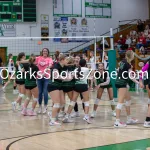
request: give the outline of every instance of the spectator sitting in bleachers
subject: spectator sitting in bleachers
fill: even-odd
[[[145,47],[146,47],[146,39],[144,33],[140,33],[142,34],[140,35],[138,40],[137,47],[139,50],[142,46]]]
[[[148,36],[149,32],[149,26],[147,24],[144,31],[145,36]]]
[[[130,47],[132,40],[131,42],[131,38],[128,34],[126,37],[125,47],[126,45],[125,49],[126,48]]]
[[[135,36],[137,36],[137,32],[135,30],[131,30],[130,33],[130,37]]]
[[[137,25],[138,32],[143,32],[144,30],[144,24],[139,18]]]
[[[136,46],[137,40],[137,36],[132,36],[131,39],[131,44],[132,46]]]
[[[118,50],[123,49],[124,45],[125,45],[126,39],[121,35],[120,34],[120,38],[116,44]]]
[[[150,35],[149,33],[146,39],[147,44],[150,44]]]

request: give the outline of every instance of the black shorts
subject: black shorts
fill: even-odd
[[[112,85],[108,84],[110,85],[101,86],[99,87],[103,89],[108,88],[106,89],[112,88]]]
[[[122,88],[127,88],[127,85],[123,85],[115,84],[115,86],[117,89]]]
[[[86,84],[76,84],[74,88],[74,92],[75,91],[79,93],[82,93],[88,91],[88,85]]]
[[[53,84],[48,84],[48,85],[47,89],[49,93],[56,90],[62,90],[62,87],[61,86],[51,85]]]
[[[122,88],[127,88],[127,80],[117,79],[116,80],[115,86],[117,89]]]
[[[147,79],[145,80],[144,81],[144,85],[148,85],[149,84],[149,80]]]
[[[37,87],[37,85],[35,86],[25,86],[25,89],[30,90],[31,90]]]
[[[14,81],[17,83],[16,84],[20,85],[24,85],[25,83],[25,81],[17,81],[18,80]]]
[[[62,89],[64,93],[66,93],[70,92],[74,90],[74,87],[72,87],[62,86],[61,89]]]

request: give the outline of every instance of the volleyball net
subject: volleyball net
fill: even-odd
[[[100,37],[102,36],[90,36],[88,37],[62,37],[46,37],[47,40],[41,40],[41,37],[24,37],[4,38],[0,38],[0,56],[3,60],[5,64],[7,57],[10,53],[13,54],[14,58],[15,59],[19,53],[23,52],[27,55],[25,56],[30,56],[32,53],[38,56],[42,50],[44,48],[48,48],[50,52],[50,55],[53,56],[56,51],[60,51],[58,52],[68,54],[71,53],[86,53],[90,50],[95,52],[95,63],[96,61],[96,57],[100,55],[101,52],[102,54],[104,49],[105,51],[105,46],[103,50],[102,42],[103,43],[105,43],[106,37],[109,44],[110,42],[110,36]],[[44,39],[43,36],[42,39]]]

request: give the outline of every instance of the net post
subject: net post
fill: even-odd
[[[95,59],[94,60],[96,65],[96,55],[97,57],[96,52],[97,42],[97,38],[95,36],[94,41],[94,57]]]
[[[116,56],[116,51],[114,49],[114,39],[113,34],[113,30],[111,27],[110,32],[110,37],[111,45],[111,49],[112,50],[108,51],[108,56],[109,68],[109,72],[111,76],[111,81],[113,89],[113,96],[115,100],[117,97],[117,90],[115,86],[115,79],[113,79],[117,77],[116,76],[112,78],[112,72],[116,72],[116,67],[117,63]]]
[[[103,52],[102,57],[102,64],[104,62],[104,58],[105,46],[105,41],[104,43],[105,37],[102,37],[103,43],[103,49],[102,54]]]
[[[110,28],[110,38],[111,50],[114,50],[114,43],[113,30],[114,29]]]

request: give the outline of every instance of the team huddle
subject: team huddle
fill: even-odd
[[[3,89],[5,92],[5,89],[10,82],[10,77],[15,70],[14,91],[17,87],[19,93],[16,101],[12,102],[12,109],[15,111],[17,108],[17,104],[19,104],[19,110],[21,110],[21,114],[25,116],[35,116],[42,113],[46,114],[48,110],[48,94],[52,101],[52,110],[48,114],[50,121],[49,126],[57,126],[61,125],[60,120],[64,123],[70,123],[74,122],[73,117],[77,117],[79,116],[77,100],[79,96],[81,97],[84,113],[83,120],[89,124],[93,123],[91,118],[95,118],[98,106],[105,88],[107,89],[109,97],[111,109],[112,109],[112,116],[116,118],[114,125],[116,127],[124,127],[128,124],[133,124],[138,122],[138,120],[131,117],[130,110],[131,102],[131,98],[127,88],[129,77],[128,75],[132,70],[131,62],[134,58],[134,54],[131,50],[126,52],[126,58],[121,61],[115,85],[118,90],[118,104],[116,105],[113,97],[113,91],[110,75],[104,71],[106,71],[103,63],[99,63],[97,69],[95,64],[94,66],[93,52],[91,52],[90,67],[87,63],[87,59],[78,55],[74,56],[65,56],[61,52],[55,60],[49,57],[49,51],[47,48],[43,48],[41,56],[36,56],[32,54],[29,59],[26,59],[25,53],[19,53],[15,66],[12,58],[12,54],[9,55],[8,70],[9,74],[8,81],[4,84]],[[93,82],[97,92],[97,96],[94,102],[93,110],[91,115],[89,111],[90,103],[89,92],[93,87]],[[122,108],[125,103],[127,115],[127,123],[120,122],[120,116]],[[146,127],[150,127],[150,100],[148,102],[149,110],[144,125]],[[138,80],[132,78],[131,80],[137,84],[142,88],[144,88],[143,81],[142,77]],[[70,101],[66,112],[65,110],[66,102],[65,97],[66,93]],[[145,65],[142,70],[143,72],[147,70],[150,71],[149,66],[149,60]],[[145,85],[149,94],[150,92],[149,80],[147,78]],[[32,99],[32,108],[28,110],[28,105]],[[38,102],[39,108],[37,114],[35,110]],[[44,98],[44,107],[42,107],[42,101]],[[73,108],[75,111],[74,115],[72,115]],[[21,104],[24,99],[24,105]],[[125,71],[124,75],[124,79],[122,75]],[[89,82],[91,83],[89,87]]]

